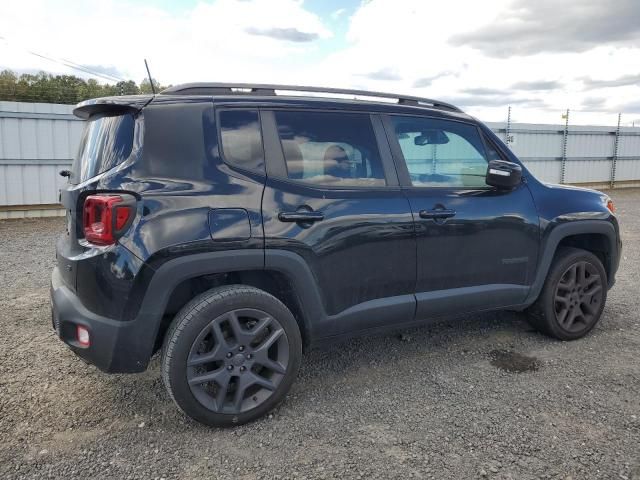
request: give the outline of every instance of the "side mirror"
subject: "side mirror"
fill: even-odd
[[[491,160],[488,165],[486,176],[486,184],[502,189],[512,189],[516,187],[521,183],[522,175],[522,169],[520,165],[511,162],[500,160]]]

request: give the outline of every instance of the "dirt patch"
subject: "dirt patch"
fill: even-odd
[[[519,373],[537,371],[540,365],[539,361],[537,358],[524,355],[516,352],[504,350],[493,350],[490,354],[492,365],[504,371],[512,373]]]

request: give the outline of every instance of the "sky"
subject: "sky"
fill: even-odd
[[[508,105],[512,107],[512,121],[535,123],[563,123],[562,114],[569,108],[571,124],[616,124],[618,112],[623,112],[622,125],[640,125],[640,0],[483,0],[183,0],[19,0],[0,3],[0,67],[20,72],[44,71],[91,76],[58,63],[74,63],[104,76],[140,81],[146,76],[143,59],[148,59],[153,77],[165,85],[199,81],[293,84],[364,89],[417,95],[451,102],[484,121],[506,121]],[[50,61],[32,52],[59,60]]]

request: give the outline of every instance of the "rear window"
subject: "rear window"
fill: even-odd
[[[71,183],[80,183],[112,168],[123,162],[131,153],[133,145],[135,119],[132,114],[106,116],[108,115],[93,116],[87,121],[81,139],[78,153],[72,168],[72,175],[70,179]]]

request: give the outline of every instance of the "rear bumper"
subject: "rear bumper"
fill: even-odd
[[[57,266],[53,271],[51,281],[51,294],[52,322],[58,336],[74,353],[103,371],[110,373],[131,373],[145,371],[153,351],[155,335],[149,335],[150,326],[145,320],[145,316],[139,316],[133,321],[121,321],[98,315],[88,310],[71,290],[65,286]],[[85,347],[78,342],[76,336],[77,326],[84,326],[90,333],[90,345]]]

